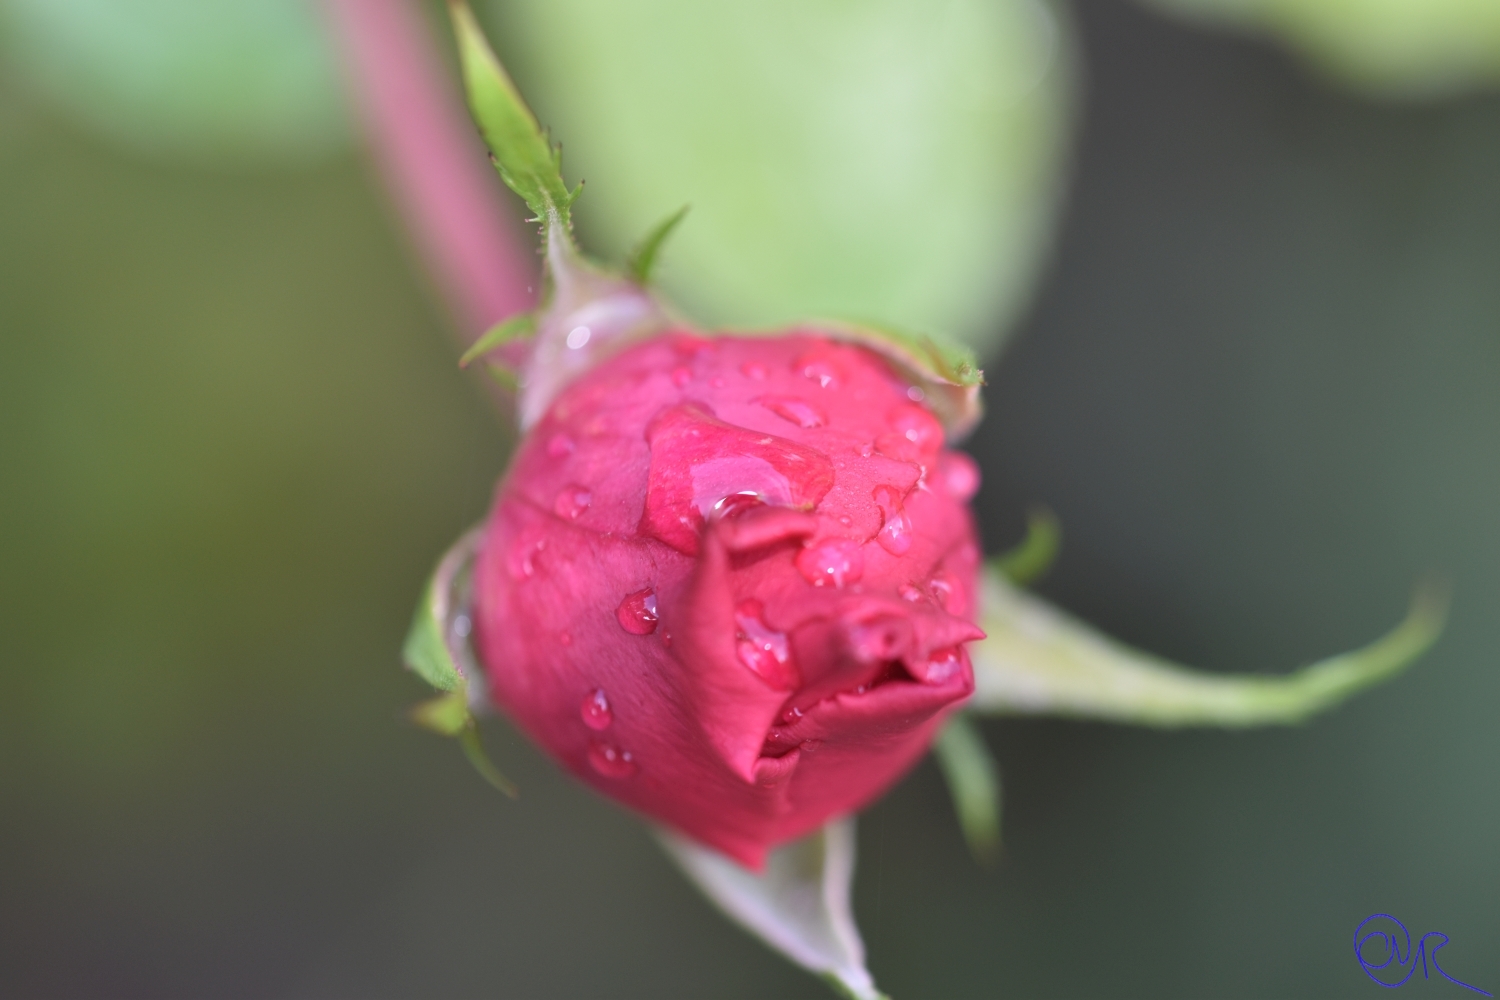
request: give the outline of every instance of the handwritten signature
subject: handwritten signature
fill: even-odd
[[[1427,965],[1430,957],[1432,968],[1450,982],[1488,997],[1493,994],[1458,980],[1447,974],[1437,962],[1437,952],[1449,943],[1449,936],[1440,932],[1428,932],[1421,937],[1413,951],[1410,935],[1405,926],[1391,914],[1376,913],[1368,917],[1357,926],[1354,936],[1354,949],[1361,968],[1369,978],[1381,986],[1392,988],[1403,986],[1412,976],[1420,959],[1424,979],[1428,978]],[[1377,972],[1386,969],[1394,964],[1397,970],[1404,968],[1409,961],[1412,966],[1399,981],[1389,982],[1377,976]],[[1365,933],[1366,926],[1377,920],[1388,920],[1400,929],[1401,939],[1395,933],[1377,929]],[[1365,956],[1366,950],[1375,951],[1373,942],[1378,940],[1384,951],[1384,961],[1372,963]],[[1438,939],[1429,951],[1426,946],[1429,938]],[[1404,941],[1405,957],[1402,957],[1402,941]]]

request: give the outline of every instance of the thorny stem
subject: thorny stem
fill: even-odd
[[[458,94],[447,83],[429,26],[410,0],[322,0],[339,47],[354,100],[363,118],[367,140],[383,175],[387,189],[430,274],[443,295],[465,343],[500,320],[534,306],[537,266],[519,244],[517,228]]]

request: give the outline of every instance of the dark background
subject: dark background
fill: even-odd
[[[1040,719],[985,724],[1005,773],[1005,857],[992,873],[965,855],[937,771],[927,763],[862,819],[856,904],[877,978],[894,997],[1377,996],[1350,954],[1354,925],[1376,910],[1451,936],[1443,968],[1483,989],[1500,989],[1500,726],[1500,96],[1428,105],[1375,105],[1334,91],[1267,46],[1181,28],[1119,1],[1089,0],[1078,10],[1088,81],[1072,198],[1050,276],[1006,358],[990,367],[989,418],[970,444],[988,476],[979,504],[989,548],[1011,544],[1030,502],[1047,501],[1063,518],[1065,551],[1043,592],[1124,639],[1208,669],[1281,670],[1366,641],[1397,621],[1419,573],[1445,571],[1458,593],[1449,634],[1413,672],[1302,729],[1174,734]],[[421,583],[438,553],[483,512],[509,443],[478,385],[456,370],[450,337],[364,165],[353,157],[300,174],[189,170],[124,157],[6,91],[0,106],[0,995],[31,997],[823,997],[825,988],[719,918],[670,868],[639,823],[566,780],[497,721],[485,731],[524,795],[513,804],[482,784],[453,746],[402,722],[424,687],[399,669],[397,651]],[[1438,978],[1411,993],[1468,995]]]

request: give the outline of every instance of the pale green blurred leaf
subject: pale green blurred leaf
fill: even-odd
[[[1361,649],[1338,655],[1282,676],[1197,673],[1116,641],[1013,585],[992,566],[984,574],[980,624],[988,636],[970,645],[976,691],[968,706],[975,711],[1000,714],[1028,713],[1088,717],[1160,727],[1215,726],[1231,728],[1299,722],[1397,674],[1427,650],[1441,633],[1446,615],[1447,595],[1432,584],[1419,589],[1407,618],[1384,637]]]
[[[1419,97],[1439,95],[1500,83],[1500,4],[1492,0],[1146,0],[1150,5],[1201,21],[1271,34],[1285,41],[1326,72],[1355,87],[1384,96]]]
[[[590,190],[578,212],[589,245],[617,260],[663,214],[690,201],[694,220],[675,237],[673,266],[661,282],[695,317],[712,325],[770,326],[817,316],[956,334],[980,347],[993,347],[1024,301],[1049,239],[1069,126],[1073,50],[1067,23],[1041,0],[769,0],[753,4],[700,3],[695,0],[553,0],[547,3],[486,3],[495,42]]]
[[[716,851],[669,831],[659,830],[657,835],[671,858],[719,909],[793,962],[825,977],[839,990],[855,1000],[878,1000],[882,997],[864,964],[864,947],[851,911],[851,892],[855,861],[855,832],[853,819],[831,821],[823,830],[769,853],[764,872],[758,875]]]
[[[1002,803],[999,769],[973,719],[967,713],[956,713],[948,719],[933,745],[933,751],[947,784],[965,840],[976,860],[983,864],[991,864],[999,853]]]
[[[93,128],[126,145],[153,154],[236,161],[308,160],[343,146],[350,133],[331,48],[318,10],[310,0],[0,0],[0,41],[4,62],[22,79]]]
[[[1004,575],[1010,582],[1019,586],[1029,585],[1046,573],[1055,560],[1061,543],[1061,529],[1056,517],[1049,510],[1038,508],[1029,513],[1026,536],[1015,548],[996,557],[993,561],[994,569]]]

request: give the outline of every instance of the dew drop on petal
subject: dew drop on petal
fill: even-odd
[[[590,763],[597,772],[606,777],[619,779],[629,777],[637,771],[637,765],[629,751],[623,750],[611,744],[600,742],[592,742],[588,754]]]
[[[864,560],[861,545],[853,540],[838,538],[829,538],[815,543],[803,549],[796,558],[796,566],[805,578],[815,586],[832,586],[840,588],[863,578]]]
[[[723,497],[714,503],[710,510],[711,514],[721,518],[731,518],[752,508],[765,505],[764,501],[759,494],[753,491],[743,491]]]
[[[800,749],[806,753],[810,753],[818,749],[822,746],[823,741],[818,739],[803,740],[799,745]]]
[[[602,688],[595,688],[583,701],[580,706],[581,717],[588,727],[596,731],[602,731],[608,728],[613,720],[613,714],[605,694]]]
[[[562,646],[569,647],[573,644],[573,639],[570,632],[564,631],[559,634],[559,641]]]
[[[962,654],[956,648],[948,648],[931,654],[925,664],[925,673],[924,682],[932,684],[943,684],[959,673],[963,666]]]
[[[753,380],[762,381],[767,377],[767,371],[764,365],[758,362],[744,362],[740,368],[741,372],[747,377]]]
[[[820,387],[826,389],[838,389],[840,384],[837,373],[832,366],[820,361],[812,361],[801,365],[801,373],[807,378],[817,382]]]
[[[514,544],[507,560],[507,567],[513,579],[519,581],[532,577],[536,572],[539,554],[546,548],[546,539],[532,536],[523,536]]]
[[[587,345],[591,338],[591,329],[586,326],[578,326],[571,330],[565,338],[566,345],[569,349],[576,350],[580,349]]]
[[[887,485],[881,485],[874,488],[873,497],[883,516],[884,523],[877,535],[877,541],[887,552],[897,556],[903,555],[910,550],[912,543],[912,523],[903,506],[901,493],[895,488]]]
[[[873,454],[874,448],[874,444],[871,442],[867,442],[860,445],[858,450],[861,457],[868,458]]]
[[[736,633],[736,652],[742,663],[772,688],[778,690],[793,690],[800,685],[800,673],[791,661],[790,646],[786,635],[770,628],[763,620],[763,607],[760,601],[750,599],[741,603],[735,611]]]
[[[910,386],[907,391],[906,394],[909,399],[915,402],[920,402],[924,400],[926,395],[924,390],[917,386]]]
[[[637,635],[648,635],[656,630],[658,623],[657,603],[654,591],[650,589],[645,589],[626,596],[617,609],[617,619],[622,627],[628,632]]]
[[[789,725],[794,723],[803,717],[804,713],[800,708],[794,706],[783,711],[780,718],[783,725]]]
[[[452,623],[452,630],[455,636],[461,639],[466,638],[472,630],[472,622],[468,615],[462,614],[458,614],[454,619]]]
[[[673,369],[671,373],[671,378],[674,385],[680,388],[686,386],[692,379],[692,373],[689,368],[680,366]]]
[[[567,435],[559,432],[553,435],[548,441],[547,450],[548,455],[553,458],[563,458],[575,451],[575,444]]]
[[[753,401],[791,423],[805,429],[821,427],[826,424],[826,417],[817,407],[806,401],[793,396],[762,396]]]
[[[909,602],[918,602],[922,600],[923,595],[920,589],[909,583],[901,583],[898,588],[899,595],[905,600]]]
[[[557,495],[554,502],[554,510],[557,515],[565,520],[575,520],[589,507],[592,497],[591,490],[579,485],[571,484],[564,487]]]
[[[936,603],[946,611],[953,596],[953,584],[950,578],[944,573],[940,572],[929,581],[928,587]]]

